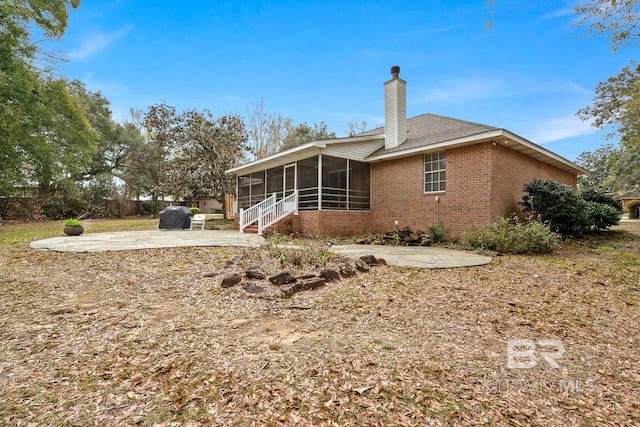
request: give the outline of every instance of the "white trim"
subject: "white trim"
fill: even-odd
[[[377,134],[375,135],[357,136],[313,141],[276,153],[230,169],[226,170],[225,173],[237,173],[246,170],[254,170],[259,167],[267,169],[307,158],[304,155],[306,151],[308,156],[312,156],[318,154],[329,145],[340,144],[380,139],[384,140],[384,134]],[[272,162],[276,162],[280,164],[260,166]],[[287,157],[293,157],[288,160]],[[242,172],[244,175],[246,172]]]
[[[318,197],[318,205],[317,210],[322,210],[322,157],[322,153],[318,155],[318,175],[317,179]]]
[[[471,144],[481,142],[478,140],[495,138],[502,135],[502,130],[496,130],[452,140],[440,142],[439,143],[416,147],[409,149],[396,151],[389,153],[379,154],[381,155],[367,157],[365,161],[370,162],[377,162],[393,158],[411,156],[409,155],[418,154],[430,151],[437,151],[457,145]]]
[[[506,130],[503,130],[503,134],[510,139],[528,148],[538,152],[542,154],[552,158],[557,161],[563,163],[576,169],[586,175],[590,174],[589,171],[576,164],[557,154],[519,136],[518,135]]]
[[[444,172],[446,178],[446,150],[441,150],[441,151],[426,153],[423,154],[423,193],[426,194],[445,192],[447,190],[440,190],[442,189],[426,191],[427,181],[427,173],[432,177],[436,174],[438,175],[438,180],[436,181],[438,184],[438,189],[443,181],[446,187],[447,180],[441,181],[439,178],[439,173]],[[433,158],[434,154],[438,154],[437,164],[440,160],[440,153],[444,156],[445,165],[445,169],[439,169],[427,171],[426,169],[427,161],[426,156],[430,155],[429,163],[432,164],[434,163]],[[430,183],[433,187],[434,180],[431,180]]]
[[[405,157],[417,154],[435,151],[439,151],[457,146],[471,145],[487,141],[495,140],[504,144],[504,140],[501,141],[496,138],[502,138],[535,152],[566,167],[561,169],[567,170],[567,166],[574,173],[587,175],[590,172],[565,158],[554,153],[505,129],[495,130],[429,145],[416,147],[404,150],[400,150],[368,157],[364,160],[367,162],[378,162],[395,158]],[[560,167],[558,165],[542,159],[535,156],[530,153],[522,153],[528,156],[545,163]]]

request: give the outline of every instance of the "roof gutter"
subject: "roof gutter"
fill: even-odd
[[[491,131],[468,136],[461,138],[441,142],[424,146],[415,147],[411,149],[396,151],[368,157],[365,160],[369,162],[376,162],[399,157],[404,157],[429,151],[460,145],[467,145],[480,142],[483,140],[489,140],[497,137],[502,136],[502,129]]]
[[[330,145],[380,139],[384,139],[384,134],[379,135],[356,136],[313,141],[276,153],[230,169],[226,170],[225,173],[229,174],[238,172],[247,169],[254,169],[262,164],[268,164],[279,158],[290,156],[315,148],[321,150]]]
[[[373,162],[378,162],[394,158],[404,157],[430,151],[443,149],[458,146],[470,145],[486,141],[494,140],[501,137],[514,142],[543,155],[573,170],[580,175],[588,175],[590,172],[565,158],[554,153],[515,134],[504,129],[498,129],[468,136],[461,138],[445,141],[425,146],[415,147],[411,149],[385,153],[375,156],[367,157],[364,161]]]

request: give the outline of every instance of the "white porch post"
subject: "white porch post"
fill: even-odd
[[[239,221],[239,225],[240,233],[243,233],[244,227],[244,209],[242,208],[240,208],[239,214],[240,216]]]
[[[322,154],[318,154],[318,176],[317,180],[318,198],[318,210],[322,210]]]

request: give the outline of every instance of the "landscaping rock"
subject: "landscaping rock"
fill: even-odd
[[[423,231],[412,231],[409,227],[405,227],[399,231],[389,231],[383,234],[376,234],[356,241],[357,244],[396,245],[411,246],[431,246],[431,240],[428,234]]]
[[[266,279],[266,274],[265,274],[258,269],[250,269],[245,272],[246,277],[254,279],[261,280]]]
[[[359,259],[355,261],[355,265],[357,270],[363,272],[369,272],[370,268],[368,264],[364,261],[361,259]]]
[[[236,255],[225,263],[225,268],[228,267],[229,267],[243,260],[244,259],[244,255]]]
[[[296,276],[296,279],[300,280],[304,280],[312,278],[318,277],[318,275],[313,273],[306,273],[298,276]]]
[[[303,288],[302,282],[299,282],[288,285],[280,289],[284,297],[290,297],[296,293],[304,289]]]
[[[429,236],[425,234],[424,234],[420,236],[420,239],[418,245],[421,246],[431,246],[431,240]]]
[[[272,283],[279,286],[286,284],[293,283],[297,281],[297,279],[288,272],[284,271],[269,277],[268,280]]]
[[[364,255],[360,257],[360,260],[364,262],[368,265],[371,266],[379,264],[377,258],[373,255]]]
[[[242,278],[243,277],[239,274],[236,273],[224,276],[221,283],[221,287],[223,288],[227,288],[232,287],[241,282]]]
[[[246,282],[242,287],[242,289],[249,293],[256,294],[260,294],[265,292],[265,289],[259,286],[252,282]]]
[[[326,282],[330,282],[336,280],[340,278],[340,274],[337,270],[330,268],[325,268],[320,271],[320,277],[325,279]]]
[[[340,273],[342,277],[347,278],[351,277],[357,274],[356,271],[350,263],[347,263],[343,264],[339,267]]]
[[[387,264],[386,260],[382,258],[377,258],[377,265],[386,266]]]
[[[309,278],[301,282],[302,284],[302,288],[305,290],[312,290],[322,286],[325,285],[326,280],[324,278],[318,277],[312,277],[314,278]]]
[[[312,290],[322,286],[325,284],[325,279],[320,277],[314,277],[282,287],[281,291],[284,297],[290,297],[296,293],[306,290]]]

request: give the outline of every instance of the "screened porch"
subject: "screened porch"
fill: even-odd
[[[326,155],[318,155],[280,166],[240,176],[237,179],[238,210],[248,208],[275,194],[278,201],[298,189],[298,210],[341,210],[368,211],[370,207],[370,169],[368,163]]]

